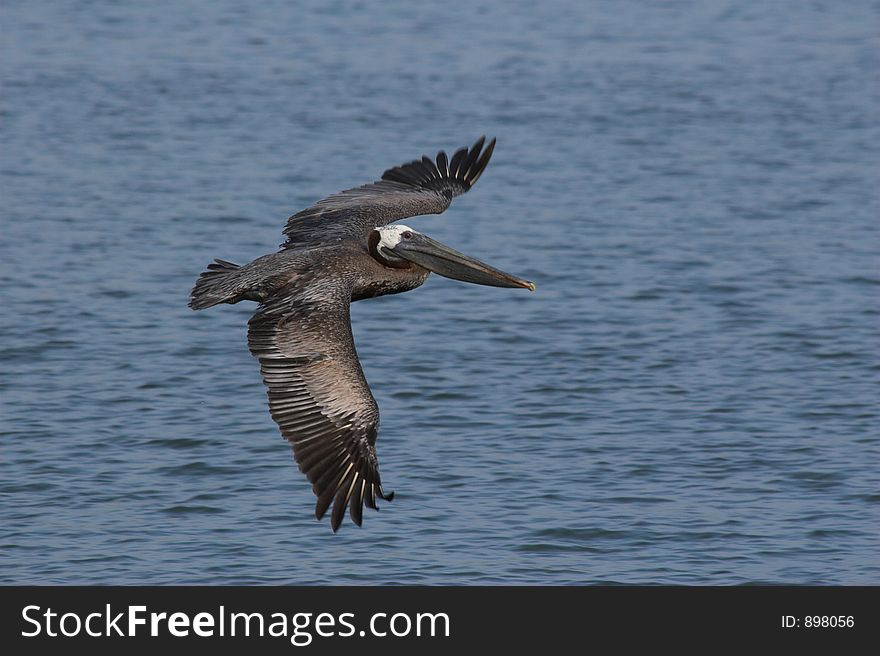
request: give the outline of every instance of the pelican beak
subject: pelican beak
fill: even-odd
[[[447,278],[483,285],[510,288],[519,287],[535,291],[535,284],[499,270],[456,251],[420,233],[413,231],[410,238],[400,240],[392,249],[394,254]]]

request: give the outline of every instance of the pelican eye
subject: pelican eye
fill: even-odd
[[[406,231],[402,233],[402,237],[405,239],[411,239],[413,236],[412,232],[408,231]]]

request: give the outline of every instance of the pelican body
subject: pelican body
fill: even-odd
[[[349,310],[350,302],[413,290],[424,283],[430,272],[475,284],[534,289],[534,284],[506,273],[456,251],[396,221],[412,216],[443,212],[455,197],[468,191],[482,174],[494,150],[494,138],[485,149],[483,136],[469,149],[461,148],[449,160],[442,150],[433,161],[427,157],[387,170],[379,181],[335,194],[288,218],[282,249],[241,266],[216,259],[197,280],[188,305],[195,310],[246,300],[260,303],[249,322],[248,341],[250,352],[259,360],[268,395],[270,413],[293,448],[295,460],[308,478],[317,497],[315,516],[320,520],[331,506],[331,529],[337,531],[348,508],[352,522],[361,526],[364,505],[377,510],[377,497],[391,502],[394,493],[383,491],[375,449],[380,413],[360,366],[352,335]]]

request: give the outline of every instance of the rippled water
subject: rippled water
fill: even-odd
[[[0,409],[1,581],[21,583],[880,583],[880,422],[878,416],[880,309],[880,90],[876,3],[645,2],[327,3],[294,10],[286,3],[3,3],[0,183]],[[480,183],[442,216],[411,221],[437,239],[539,283],[536,294],[471,286],[435,278],[414,293],[357,303],[352,316],[362,362],[384,415],[378,447],[384,482],[398,498],[336,535],[312,518],[313,496],[266,411],[264,391],[244,336],[251,303],[192,313],[185,305],[193,280],[213,256],[242,262],[275,249],[286,216],[330,192],[371,180],[389,165],[468,143],[482,132],[499,137],[494,159]]]

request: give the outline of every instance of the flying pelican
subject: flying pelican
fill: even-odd
[[[334,194],[290,217],[283,232],[287,236],[279,252],[268,254],[242,266],[217,259],[198,277],[188,305],[195,310],[247,300],[260,303],[249,322],[248,341],[251,354],[259,360],[272,416],[283,436],[292,444],[295,460],[308,478],[317,497],[315,516],[320,521],[332,503],[331,528],[336,533],[348,507],[351,520],[360,527],[364,505],[377,510],[376,497],[391,502],[394,492],[383,492],[375,448],[380,415],[359,363],[350,325],[350,302],[413,290],[424,283],[430,272],[461,281],[499,287],[535,289],[535,285],[462,254],[402,224],[392,223],[411,216],[443,213],[453,198],[468,191],[482,174],[493,152],[495,138],[483,149],[485,137],[480,137],[471,148],[460,148],[449,160],[442,150],[433,161],[427,157],[384,171],[381,180]]]

